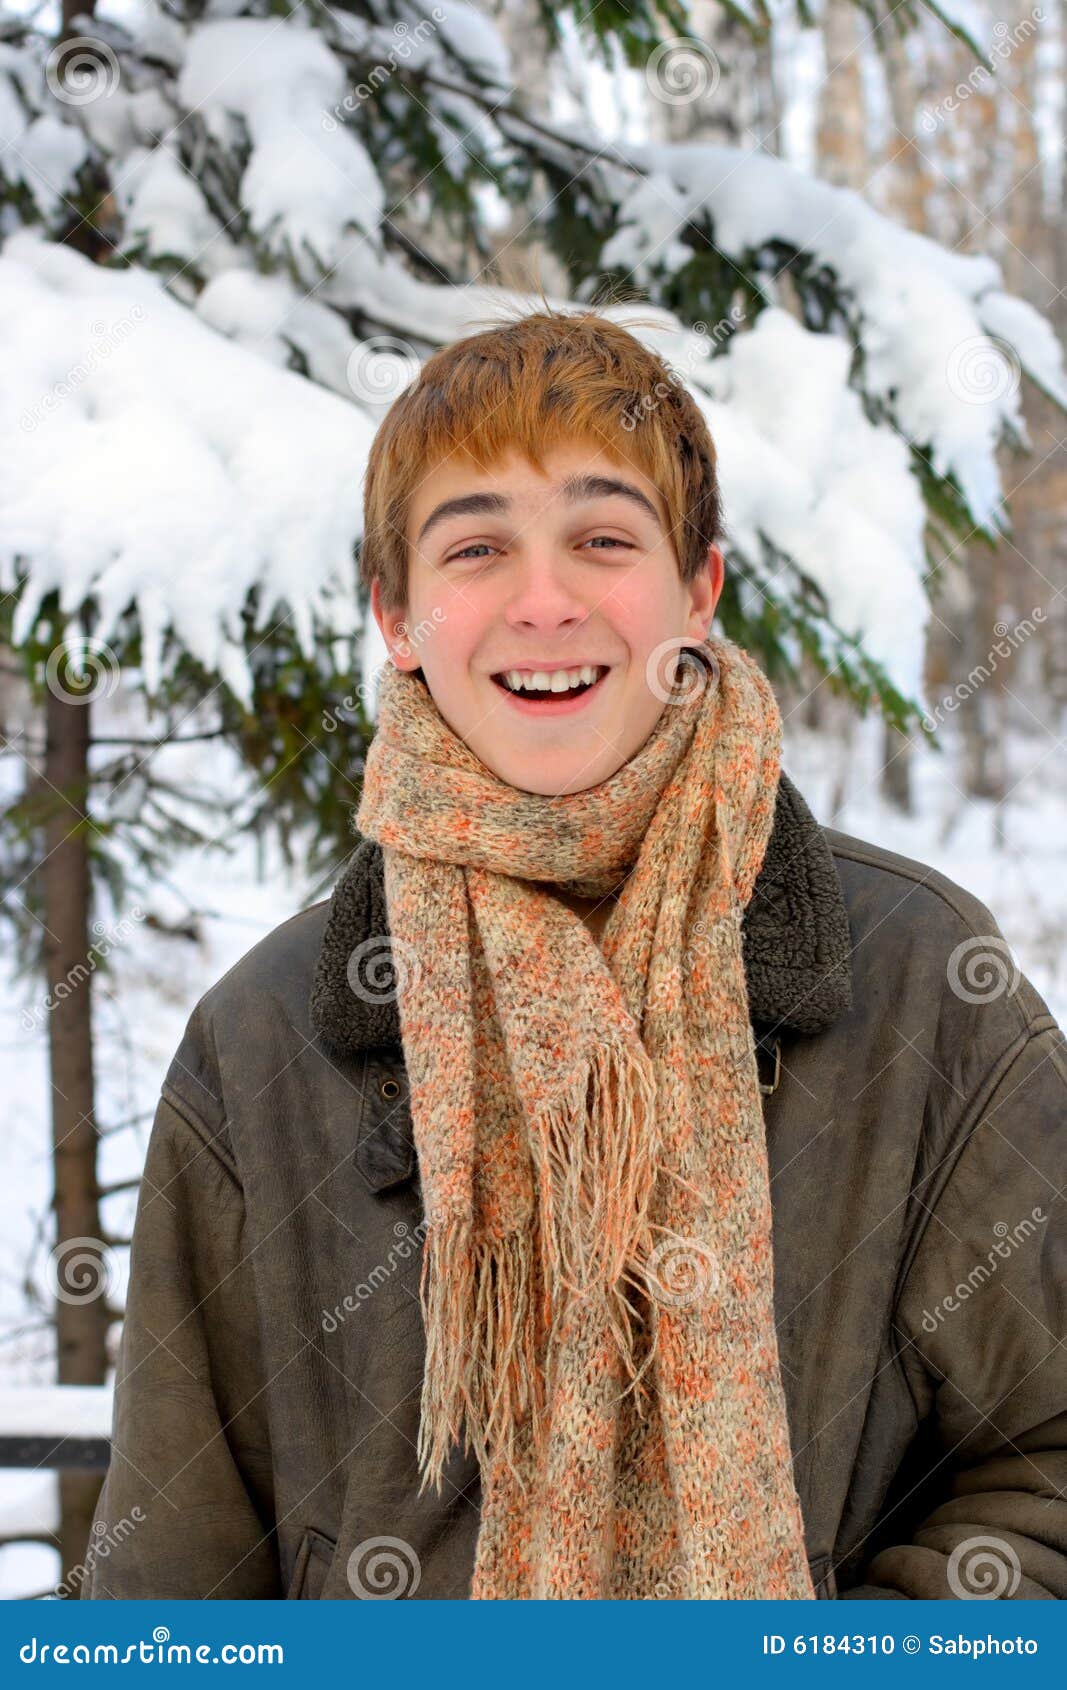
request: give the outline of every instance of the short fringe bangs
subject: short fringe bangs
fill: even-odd
[[[484,471],[514,450],[543,471],[546,453],[575,438],[638,469],[656,485],[665,504],[682,581],[691,581],[705,564],[708,547],[721,537],[722,513],[714,446],[704,416],[675,371],[621,325],[591,312],[577,315],[538,311],[450,344],[434,354],[386,414],[371,445],[365,485],[361,578],[367,590],[377,577],[386,610],[406,608],[408,559],[406,536],[410,502],[423,479],[448,458],[462,457]]]

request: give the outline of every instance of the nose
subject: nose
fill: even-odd
[[[519,566],[504,614],[509,626],[521,629],[547,631],[579,624],[589,615],[589,608],[568,582],[566,560],[561,560],[549,549],[539,549],[527,555]]]

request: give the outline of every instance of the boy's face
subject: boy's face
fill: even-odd
[[[653,483],[629,465],[576,440],[545,456],[546,475],[512,452],[484,474],[461,458],[444,461],[423,479],[412,501],[408,525],[408,605],[406,611],[383,615],[377,581],[372,586],[372,608],[397,668],[422,673],[442,717],[497,777],[520,790],[549,796],[577,792],[603,783],[643,746],[663,710],[679,646],[706,637],[723,583],[722,552],[710,547],[706,567],[692,583],[683,585],[662,499]],[[572,670],[596,665],[598,682],[580,694],[555,691],[549,703],[505,690],[503,672]]]

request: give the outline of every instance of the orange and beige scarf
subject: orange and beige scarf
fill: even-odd
[[[529,793],[500,780],[446,724],[421,677],[385,666],[356,825],[382,845],[386,899],[426,1223],[420,1294],[427,1343],[418,1456],[424,1489],[462,1433],[480,1462],[482,1502],[471,1592],[472,1599],[812,1598],[774,1325],[769,1169],[743,965],[741,923],[771,832],[780,765],[781,720],[771,687],[753,660],[736,644],[717,637],[683,651],[654,730],[635,755],[599,786],[558,797]],[[600,943],[548,886],[584,899],[618,894]]]

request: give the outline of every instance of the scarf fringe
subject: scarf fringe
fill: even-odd
[[[424,1469],[419,1495],[432,1479],[440,1492],[443,1468],[451,1446],[463,1435],[465,1454],[473,1447],[484,1473],[490,1447],[497,1447],[497,1437],[518,1482],[522,1483],[513,1461],[515,1431],[528,1414],[537,1426],[544,1407],[543,1385],[536,1359],[531,1278],[533,1262],[529,1233],[516,1232],[472,1245],[470,1219],[461,1215],[431,1229],[426,1242],[420,1288],[427,1347],[418,1444],[418,1463]]]
[[[527,1488],[516,1466],[516,1433],[527,1420],[534,1450],[541,1448],[554,1340],[575,1299],[601,1297],[628,1381],[623,1394],[637,1388],[655,1353],[636,1366],[633,1342],[639,1315],[627,1296],[627,1286],[646,1289],[642,1265],[647,1260],[651,1233],[650,1210],[660,1173],[655,1072],[644,1048],[607,1043],[597,1048],[590,1063],[578,1067],[531,1128],[531,1149],[540,1191],[540,1225],[473,1244],[470,1216],[453,1216],[431,1229],[426,1241],[420,1290],[427,1347],[418,1452],[423,1477],[420,1492],[432,1478],[439,1488],[449,1449],[462,1436],[485,1470],[490,1448],[500,1451],[524,1493]],[[535,1305],[534,1260],[540,1254],[541,1300]],[[552,1301],[552,1287],[567,1289],[571,1298]]]
[[[606,1294],[611,1328],[631,1382],[637,1377],[633,1359],[634,1310],[625,1293],[624,1277],[647,1259],[650,1208],[660,1172],[655,1072],[644,1047],[610,1043],[598,1046],[589,1065],[576,1069],[553,1103],[536,1118],[531,1137],[540,1193],[540,1234],[545,1326],[553,1335],[570,1305],[550,1306],[549,1286],[565,1286],[575,1298]]]

